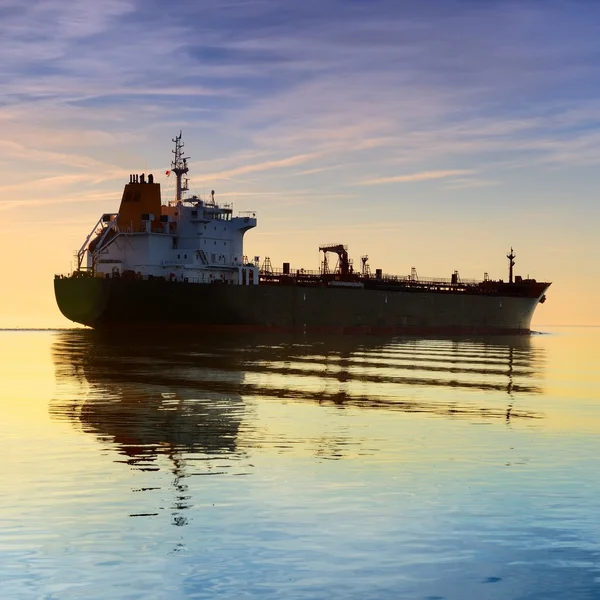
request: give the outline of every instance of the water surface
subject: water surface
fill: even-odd
[[[0,432],[5,447],[0,492],[0,577],[4,597],[60,599],[285,598],[540,598],[600,598],[600,509],[598,471],[600,416],[597,348],[600,336],[597,329],[557,329],[529,337],[414,339],[409,338],[273,336],[173,337],[159,329],[145,336],[106,335],[91,331],[0,332],[1,355]]]

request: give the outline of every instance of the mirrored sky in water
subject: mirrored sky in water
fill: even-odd
[[[10,598],[218,598],[257,597],[316,598],[594,598],[598,593],[600,535],[597,469],[599,421],[598,329],[560,329],[532,337],[440,339],[264,336],[188,339],[157,334],[147,338],[109,337],[93,331],[0,332],[2,383],[0,390],[0,431],[5,447],[1,492],[0,578]]]

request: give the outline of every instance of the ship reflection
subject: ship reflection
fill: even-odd
[[[219,380],[223,381],[226,388],[235,389],[243,379],[243,373],[229,369],[226,358],[201,354],[199,346],[180,347],[150,339],[135,340],[120,336],[105,337],[95,332],[81,331],[60,334],[52,349],[58,383],[72,385],[76,382],[79,387],[70,388],[75,394],[67,394],[54,400],[50,409],[53,416],[71,419],[89,433],[94,433],[103,439],[109,438],[119,451],[130,458],[127,462],[149,469],[156,454],[170,454],[175,451],[200,452],[211,454],[236,451],[236,437],[245,407],[239,394],[218,393]],[[203,386],[203,377],[213,374],[212,385]],[[201,372],[197,361],[203,364]]]
[[[74,386],[74,393],[54,400],[50,409],[55,417],[70,418],[88,432],[112,440],[124,455],[151,469],[152,456],[179,450],[211,454],[237,452],[238,430],[243,420],[251,419],[249,399],[257,397],[309,401],[346,408],[370,408],[471,416],[478,413],[496,417],[539,416],[529,402],[529,410],[517,410],[515,399],[541,394],[545,361],[542,347],[536,347],[528,336],[450,339],[409,338],[273,336],[174,337],[132,337],[85,330],[59,333],[52,349],[58,383]]]
[[[167,474],[171,500],[168,509],[173,525],[182,526],[187,524],[186,510],[193,506],[187,480],[190,476],[219,474],[228,468],[243,472],[245,452],[237,447],[239,427],[250,411],[238,391],[245,374],[236,369],[223,349],[215,351],[210,340],[195,342],[183,339],[162,341],[159,336],[132,337],[84,330],[58,333],[52,348],[58,390],[49,408],[51,416],[56,419],[69,421],[77,428],[96,437],[102,446],[118,453],[117,463],[124,463],[137,471],[155,473],[149,485],[131,491],[151,493],[166,486],[162,474]],[[132,517],[158,516],[158,512],[144,510],[131,513]]]
[[[320,431],[288,430],[270,438],[259,418],[257,407],[266,402],[309,402],[329,410],[354,410],[359,415],[371,410],[398,411],[510,424],[522,419],[541,418],[531,398],[542,392],[545,354],[529,337],[441,339],[282,336],[264,335],[189,338],[166,336],[159,331],[144,337],[84,330],[57,333],[52,349],[58,389],[49,409],[53,418],[67,420],[79,429],[96,437],[103,446],[118,453],[118,460],[139,471],[169,472],[174,498],[172,507],[173,524],[184,525],[191,500],[185,479],[191,476],[228,473],[244,474],[252,471],[251,458],[257,447],[283,453],[302,442],[316,460],[345,458],[357,443],[351,430],[329,427],[330,413],[322,412]]]

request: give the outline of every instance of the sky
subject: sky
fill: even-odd
[[[70,271],[74,254],[102,213],[116,211],[129,173],[154,173],[166,201],[174,194],[174,183],[164,175],[171,162],[172,139],[181,129],[189,162],[191,191],[203,195],[215,189],[215,199],[234,203],[234,209],[257,211],[258,227],[246,235],[245,254],[308,269],[318,269],[320,243],[346,243],[357,265],[366,253],[372,268],[403,275],[415,267],[420,277],[448,277],[456,269],[463,278],[507,278],[507,252],[514,246],[517,274],[554,282],[533,320],[534,326],[569,324],[600,325],[600,253],[597,173],[600,157],[600,4],[574,1],[498,1],[300,0],[196,1],[48,0],[23,2],[0,0],[0,272],[4,275],[0,298],[0,327],[69,327],[54,304],[53,275]]]

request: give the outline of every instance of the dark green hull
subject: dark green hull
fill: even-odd
[[[58,305],[64,316],[75,322],[95,328],[134,327],[155,328],[159,332],[161,327],[182,327],[301,331],[391,333],[523,333],[529,331],[532,315],[548,284],[505,284],[506,293],[483,294],[317,287],[306,287],[298,285],[224,285],[171,282],[160,279],[108,279],[88,277],[55,278],[55,292]]]

